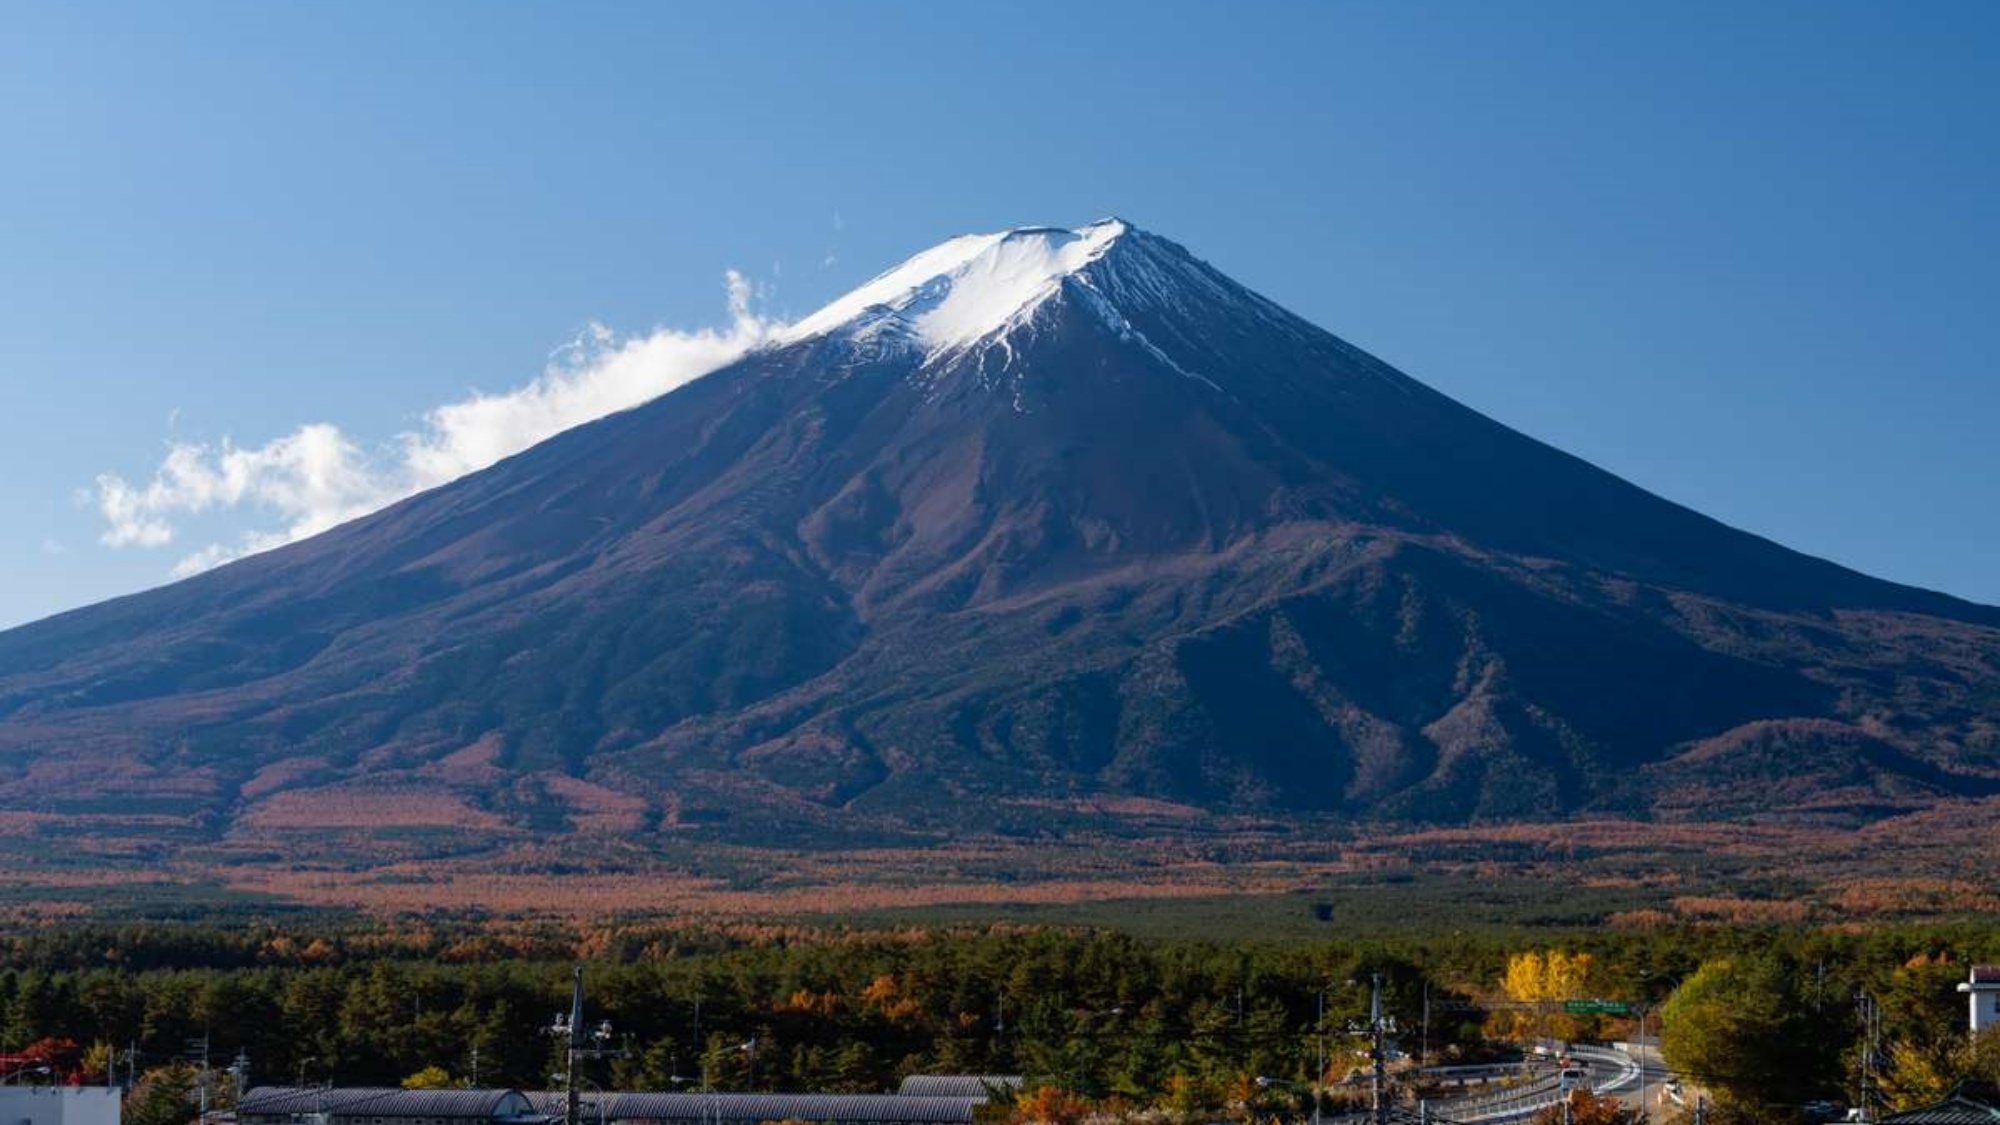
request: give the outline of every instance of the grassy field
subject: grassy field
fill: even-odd
[[[1581,928],[1600,925],[1614,916],[1658,905],[1658,897],[1641,888],[1576,886],[1538,880],[1496,882],[1449,874],[1416,874],[1388,880],[1332,883],[1320,890],[1273,894],[1208,895],[1175,897],[1110,897],[1088,902],[963,904],[796,916],[799,922],[844,924],[862,928],[1007,922],[1106,928],[1148,938],[1179,939],[1314,941],[1337,935],[1344,937]]]
[[[1988,875],[2000,847],[1986,830],[2000,803],[1981,801],[1856,828],[1767,821],[1657,823],[1615,819],[1361,833],[1350,826],[1237,826],[1230,830],[1021,838],[986,835],[907,846],[824,849],[755,847],[694,833],[609,832],[550,841],[516,830],[486,834],[454,824],[390,832],[317,827],[145,842],[135,827],[24,819],[0,833],[0,919],[272,917],[300,912],[395,917],[722,920],[875,926],[1013,922],[1100,926],[1148,935],[1311,940],[1321,935],[1708,924],[1866,924],[1886,920],[1946,920],[2000,912]]]

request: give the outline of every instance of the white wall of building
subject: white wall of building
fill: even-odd
[[[1970,1009],[1970,1030],[1976,1034],[1985,1026],[2000,1023],[2000,986],[1986,984],[1975,987],[1961,985],[1959,990],[1969,993]],[[0,1125],[13,1125],[1,1120]]]
[[[121,1125],[121,1103],[119,1090],[110,1087],[30,1086],[0,1086],[0,1125]]]

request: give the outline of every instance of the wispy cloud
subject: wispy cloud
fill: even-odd
[[[836,210],[833,215],[831,227],[832,233],[827,251],[823,258],[819,267],[823,271],[838,265],[841,236],[846,227],[846,221],[840,212]]]
[[[160,548],[177,542],[187,518],[218,511],[249,508],[277,524],[243,533],[233,541],[204,544],[181,558],[174,571],[181,576],[312,535],[412,494],[480,469],[575,425],[643,403],[731,362],[770,338],[779,326],[753,312],[750,282],[732,270],[727,276],[729,320],[724,328],[689,331],[663,328],[644,335],[622,336],[597,323],[554,354],[539,377],[507,392],[473,395],[426,412],[416,428],[377,448],[363,447],[332,423],[316,422],[255,447],[170,439],[167,454],[150,479],[137,483],[112,472],[97,477],[93,500],[106,524],[100,540],[113,547]]]

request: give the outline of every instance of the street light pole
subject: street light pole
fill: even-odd
[[[1639,1040],[1636,1045],[1639,1073],[1639,1113],[1642,1121],[1650,1121],[1647,1098],[1647,1062],[1646,1051],[1647,1047],[1646,1022],[1649,1009],[1642,1001],[1639,1010]]]

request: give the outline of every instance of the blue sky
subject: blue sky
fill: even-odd
[[[1121,215],[1183,243],[1246,283],[1485,413],[1726,521],[1875,574],[2000,603],[2000,206],[2000,4],[1922,4],[673,4],[15,5],[0,40],[0,625],[164,582],[191,553],[282,530],[293,514],[251,502],[176,514],[170,544],[107,546],[96,478],[108,472],[143,488],[174,443],[257,450],[315,423],[362,451],[379,451],[442,405],[526,385],[593,322],[638,341],[658,327],[727,327],[724,271],[741,271],[764,317],[798,316],[912,252],[959,232]]]

